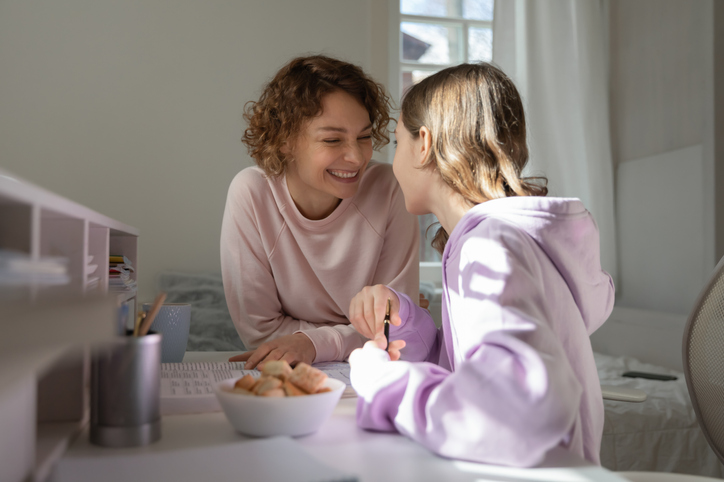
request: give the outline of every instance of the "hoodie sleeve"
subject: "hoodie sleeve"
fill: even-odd
[[[406,345],[401,352],[401,359],[407,361],[429,361],[437,363],[439,356],[442,339],[442,332],[436,326],[429,311],[417,305],[406,295],[390,288],[398,297],[400,304],[399,315],[403,322],[398,326],[390,325],[390,340],[404,340]]]
[[[357,422],[363,428],[385,431],[398,431],[442,456],[479,462],[518,466],[531,466],[539,463],[550,448],[567,442],[578,414],[582,390],[569,364],[561,343],[547,322],[543,287],[540,281],[538,258],[518,235],[495,242],[486,235],[470,243],[466,242],[458,256],[446,262],[460,263],[455,280],[447,278],[446,301],[451,308],[451,329],[456,369],[452,372],[430,362],[390,361],[386,352],[368,345],[350,356],[352,385],[358,393]]]

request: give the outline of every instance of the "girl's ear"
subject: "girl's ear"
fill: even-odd
[[[432,139],[431,133],[426,126],[422,126],[419,130],[419,138],[420,142],[418,163],[422,166],[426,162],[429,157],[431,153],[431,149]]]

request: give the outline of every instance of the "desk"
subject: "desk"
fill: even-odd
[[[619,476],[600,467],[594,466],[563,449],[557,448],[550,452],[541,466],[533,469],[519,469],[448,460],[435,455],[420,445],[398,434],[368,432],[358,428],[355,420],[356,398],[341,399],[330,419],[315,434],[295,439],[309,455],[344,472],[356,475],[360,482],[409,481],[482,482],[487,481],[609,482],[624,481]],[[192,448],[225,446],[242,442],[249,439],[235,432],[222,413],[165,416],[162,422],[162,440],[149,446],[129,449],[109,449],[89,444],[87,430],[72,445],[63,458],[95,459],[99,457],[126,457],[131,464],[134,456]],[[210,361],[226,361],[231,354],[226,352],[187,353],[184,362]],[[185,480],[201,480],[198,475],[185,472],[181,478],[173,478],[174,482]],[[79,479],[67,473],[62,478],[51,476],[51,482],[64,482]],[[98,474],[98,480],[109,481],[122,479],[111,473]],[[148,479],[158,482],[162,480],[149,473]],[[236,476],[228,480],[243,481],[243,477]]]

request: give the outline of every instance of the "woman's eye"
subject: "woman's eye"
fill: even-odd
[[[339,142],[339,139],[326,139],[322,141],[327,144],[335,144]]]
[[[367,140],[371,139],[371,135],[366,135],[368,136],[363,136],[358,139],[360,140]]]

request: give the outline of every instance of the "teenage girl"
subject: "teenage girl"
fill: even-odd
[[[496,67],[483,63],[465,64],[443,70],[412,87],[404,97],[396,133],[397,145],[393,169],[404,194],[406,209],[414,214],[434,213],[441,224],[432,245],[442,252],[442,327],[438,330],[429,314],[406,295],[383,285],[367,286],[350,303],[350,321],[370,342],[350,355],[352,384],[359,396],[357,420],[361,428],[400,432],[442,456],[503,465],[530,466],[539,463],[549,449],[560,446],[598,464],[604,416],[603,401],[589,337],[608,317],[615,301],[612,279],[600,266],[599,237],[596,222],[578,199],[548,198],[544,179],[521,177],[528,158],[525,120],[521,99],[512,81]],[[383,335],[383,321],[388,297],[392,307],[389,347]]]

